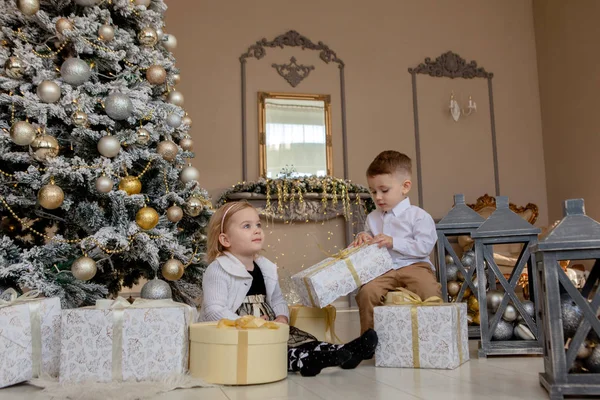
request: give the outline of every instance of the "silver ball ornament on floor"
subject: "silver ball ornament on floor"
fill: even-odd
[[[112,179],[104,175],[103,175],[99,177],[98,177],[95,184],[97,191],[101,193],[107,193],[111,192],[114,186],[114,183]]]
[[[574,336],[583,316],[583,313],[579,307],[571,298],[567,293],[561,294],[561,311],[563,326],[563,330],[565,339]]]
[[[180,175],[180,179],[183,183],[187,183],[191,181],[199,181],[200,177],[200,172],[194,167],[190,165],[184,167],[181,172]]]
[[[43,102],[48,103],[55,103],[60,99],[61,95],[61,90],[59,85],[52,81],[44,80],[38,86],[36,92],[38,96]]]
[[[470,250],[466,252],[462,256],[461,260],[462,264],[468,269],[468,267],[472,267],[474,265],[475,259],[475,255],[474,251]]]
[[[109,24],[105,24],[99,27],[98,34],[99,39],[105,42],[108,42],[113,40],[115,35],[115,31],[113,26]]]
[[[167,161],[172,161],[176,158],[178,151],[178,147],[175,143],[170,140],[164,140],[158,144],[157,149],[157,153],[163,157]]]
[[[537,339],[535,337],[529,328],[526,324],[517,324],[514,329],[514,336],[519,339],[522,340],[533,340]]]
[[[121,145],[119,140],[114,136],[111,135],[102,137],[98,142],[97,147],[100,154],[106,157],[110,158],[114,157],[118,155],[121,149]]]
[[[510,340],[513,336],[513,324],[500,319],[498,323],[497,327],[493,334],[492,339],[498,341],[503,341]]]
[[[146,78],[149,83],[156,85],[165,83],[167,76],[166,70],[162,66],[158,65],[151,65],[146,71]]]
[[[535,306],[533,302],[529,300],[524,300],[523,302],[522,300],[522,305],[528,315],[535,321]],[[522,315],[518,315],[517,321],[521,323],[525,321],[525,320]]]
[[[18,9],[24,14],[28,16],[32,16],[38,12],[40,8],[40,4],[39,0],[17,0],[16,4]]]
[[[446,275],[447,281],[456,281],[458,278],[458,268],[456,264],[447,264],[446,267]]]
[[[177,114],[172,113],[168,115],[166,121],[167,125],[172,128],[176,128],[180,126],[182,121],[182,117]]]
[[[148,144],[151,138],[150,133],[149,131],[143,128],[138,128],[136,132],[136,143],[141,144],[139,145],[144,145]]]
[[[158,37],[157,33],[155,29],[151,27],[145,27],[140,31],[138,35],[138,39],[141,45],[151,47],[155,45],[158,41]]]
[[[75,278],[83,281],[87,281],[91,279],[96,275],[97,271],[97,267],[96,263],[93,259],[89,257],[83,256],[74,261],[71,267],[71,272]]]
[[[56,21],[55,25],[56,29],[59,34],[63,34],[65,30],[73,30],[73,25],[72,23],[69,19],[62,17]]]
[[[512,304],[508,304],[502,316],[503,319],[508,322],[513,322],[517,319],[518,313],[516,309]]]
[[[105,107],[105,111],[108,116],[114,120],[124,120],[128,118],[132,115],[133,109],[133,104],[131,100],[127,95],[119,93],[113,93],[108,96],[104,103]]]
[[[463,282],[461,281],[465,281],[466,278],[465,275],[462,270],[457,268],[457,280]],[[466,272],[468,272],[468,266],[466,269]]]
[[[183,209],[176,205],[172,205],[174,206],[169,207],[166,212],[167,218],[170,222],[176,223],[180,221],[183,217]]]
[[[72,57],[66,60],[62,64],[60,70],[61,76],[64,82],[68,83],[74,86],[80,85],[89,80],[91,76],[91,69],[87,62],[79,58]]]
[[[505,295],[501,292],[493,290],[487,292],[486,297],[487,306],[488,310],[494,313],[497,311],[501,303],[504,296]]]
[[[103,0],[74,0],[75,3],[82,6],[93,6],[99,3]]]
[[[172,299],[172,292],[169,284],[166,282],[157,278],[154,278],[146,283],[142,288],[140,294],[141,298],[148,299]]]
[[[200,199],[196,197],[193,196],[188,199],[185,204],[185,210],[187,214],[193,217],[199,216],[202,211],[204,206],[204,205]]]
[[[43,162],[58,155],[60,147],[58,141],[53,136],[49,135],[42,135],[35,138],[30,145],[32,157],[38,161]]]
[[[184,101],[184,97],[182,93],[176,90],[171,90],[168,94],[166,99],[168,103],[182,107],[183,107]]]
[[[188,136],[187,135],[179,141],[179,146],[185,151],[192,151],[193,149],[194,143],[192,139]]]
[[[177,46],[177,41],[176,37],[172,34],[164,34],[161,40],[162,43],[165,48],[171,52],[175,50]]]
[[[184,274],[185,268],[182,262],[176,259],[172,258],[165,262],[161,268],[161,271],[164,278],[169,281],[176,281],[180,279]]]
[[[10,137],[13,142],[18,145],[23,146],[30,145],[36,137],[36,131],[33,125],[26,121],[17,121],[11,126],[10,131]]]
[[[19,57],[13,56],[7,59],[4,65],[5,72],[8,77],[15,79],[19,79],[23,77],[25,67],[23,61]]]

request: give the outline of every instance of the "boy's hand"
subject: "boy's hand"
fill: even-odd
[[[381,247],[392,248],[393,246],[393,238],[389,236],[382,234],[378,234],[380,235],[375,236],[372,241],[373,244],[377,244],[381,249]]]
[[[361,245],[365,243],[369,243],[373,238],[371,235],[365,232],[362,232],[357,235],[355,239],[350,246],[351,247],[356,247]]]
[[[285,324],[288,324],[288,319],[287,317],[283,315],[278,315],[274,321],[277,322]]]

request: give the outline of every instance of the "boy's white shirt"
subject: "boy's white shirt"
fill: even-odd
[[[203,277],[203,300],[199,317],[201,321],[217,321],[224,318],[235,319],[239,317],[236,312],[243,302],[252,283],[252,277],[240,260],[228,251],[213,261],[207,268]],[[260,268],[265,281],[267,303],[272,307],[277,316],[283,315],[289,318],[289,311],[287,303],[284,298],[278,281],[277,266],[266,258],[261,256],[254,260]]]
[[[388,250],[393,261],[394,269],[397,269],[420,262],[428,263],[435,269],[429,257],[437,241],[437,233],[434,220],[427,212],[419,207],[411,205],[409,197],[398,203],[389,213],[377,209],[369,214],[366,221],[367,232],[374,236],[382,233],[393,238],[393,247]]]

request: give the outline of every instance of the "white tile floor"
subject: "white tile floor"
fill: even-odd
[[[548,399],[547,392],[539,385],[538,374],[543,368],[542,357],[510,357],[477,359],[477,342],[471,341],[471,360],[456,370],[423,370],[375,368],[372,360],[363,362],[356,370],[343,370],[336,368],[325,369],[319,376],[312,378],[304,378],[296,374],[290,374],[286,380],[267,385],[179,390],[156,396],[150,400],[246,400],[295,399],[316,400],[320,399],[335,400],[374,399],[436,399],[447,400],[458,399],[462,400],[477,399]],[[342,340],[349,340],[357,336],[359,332],[358,313],[339,311],[336,326],[337,332]],[[0,390],[0,400],[34,399],[39,390],[25,384]]]

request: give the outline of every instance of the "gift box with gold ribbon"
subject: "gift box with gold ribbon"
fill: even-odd
[[[215,384],[234,385],[247,385],[274,382],[287,378],[287,344],[289,333],[289,325],[266,321],[248,315],[236,321],[222,320],[218,323],[210,322],[193,324],[190,328],[190,374],[207,382]]]
[[[9,289],[0,295],[0,388],[29,380],[43,375],[58,376],[60,355],[61,304],[59,298],[39,298],[39,291],[31,291],[19,296],[14,289]]]
[[[295,274],[292,278],[303,304],[310,307],[322,308],[334,302],[337,298],[346,295],[365,284],[389,271],[392,267],[392,260],[387,249],[380,248],[375,244],[345,249],[313,266]]]
[[[378,333],[379,341],[375,354],[375,366],[380,367],[450,369],[454,369],[469,360],[467,316],[467,303],[443,303],[441,298],[434,297],[423,300],[413,293],[405,289],[393,293],[384,306],[374,308],[374,330]]]
[[[318,340],[333,343],[341,343],[335,332],[336,308],[330,305],[323,308],[316,308],[299,305],[293,305],[289,307],[290,311],[290,326],[293,326],[316,337]]]
[[[187,305],[170,300],[155,300],[137,299],[132,305],[124,298],[120,297],[113,301],[99,301],[96,306],[62,311],[61,353],[60,358],[60,382],[74,382],[93,381],[97,382],[162,380],[166,377],[186,373],[188,364],[189,346],[188,327],[195,320],[197,313],[195,309]]]

